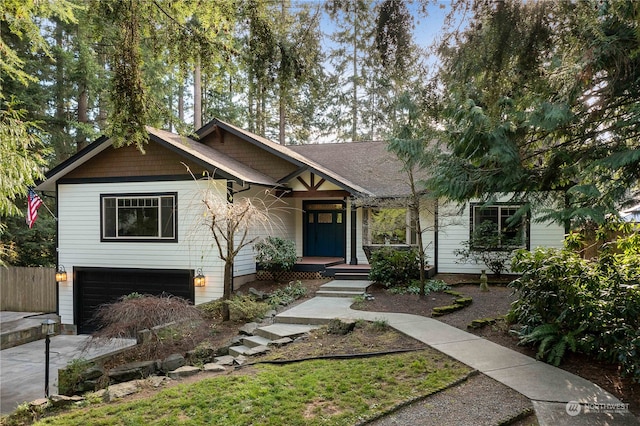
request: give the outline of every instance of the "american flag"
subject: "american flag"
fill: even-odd
[[[28,202],[26,220],[27,224],[31,229],[37,218],[38,213],[37,212],[39,208],[43,202],[39,196],[31,189],[29,189],[28,194]]]

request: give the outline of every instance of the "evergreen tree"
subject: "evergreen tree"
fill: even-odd
[[[39,24],[40,19],[56,18],[71,23],[74,19],[74,7],[72,3],[63,0],[51,3],[29,0],[20,2],[3,2],[0,8],[0,27],[2,34],[0,41],[0,49],[3,53],[0,59],[0,80],[4,86],[0,95],[0,160],[0,166],[3,176],[0,180],[0,218],[21,214],[15,200],[26,195],[29,187],[34,185],[36,179],[41,179],[47,153],[43,141],[43,133],[36,122],[27,118],[24,106],[16,95],[20,86],[26,91],[29,86],[38,82],[36,74],[31,74],[25,67],[27,63],[20,54],[21,51],[51,57],[51,48],[40,31]],[[10,249],[3,239],[0,245],[0,265],[4,264]],[[0,225],[0,236],[4,233],[6,227],[4,218]],[[7,86],[16,92],[6,91]]]
[[[443,88],[445,140],[448,146],[448,153],[434,175],[433,183],[439,194],[461,201],[474,197],[486,198],[492,194],[513,194],[520,200],[537,204],[549,201],[550,194],[555,194],[554,202],[561,207],[549,210],[549,216],[561,222],[587,220],[602,221],[607,213],[615,212],[631,191],[637,188],[640,159],[640,112],[637,108],[640,79],[639,55],[640,35],[636,30],[640,8],[639,3],[615,0],[600,1],[592,0],[583,2],[458,2],[453,12],[466,8],[472,17],[463,30],[450,32],[439,49],[443,67],[439,79]],[[539,191],[548,191],[541,197]]]
[[[332,0],[325,5],[330,17],[335,21],[336,31],[330,35],[330,39],[336,45],[330,50],[329,57],[333,70],[333,89],[335,96],[332,109],[329,113],[333,128],[339,140],[347,140],[356,141],[362,139],[360,128],[369,127],[361,122],[364,107],[371,98],[369,93],[365,93],[365,87],[372,82],[372,71],[376,62],[372,55],[374,48],[374,16],[372,12],[373,4],[372,0],[360,0],[352,1]]]
[[[303,129],[314,126],[318,108],[313,106],[324,80],[319,25],[320,8],[306,5],[296,8],[292,7],[287,0],[283,0],[278,4],[256,0],[245,3],[243,11],[247,18],[247,27],[238,29],[243,36],[241,67],[248,81],[247,101],[248,105],[247,127],[252,131],[278,141],[282,144],[299,142],[298,137],[305,138],[309,132]]]
[[[230,33],[235,17],[232,1],[218,1],[204,8],[196,1],[187,0],[175,1],[168,0],[149,2],[141,0],[94,0],[90,9],[96,11],[95,20],[100,23],[99,32],[102,36],[101,43],[109,47],[107,54],[111,74],[109,92],[110,101],[107,133],[113,138],[116,146],[134,144],[143,151],[147,136],[145,125],[161,126],[172,120],[171,114],[163,106],[164,93],[159,94],[160,99],[156,98],[149,86],[161,79],[151,73],[153,67],[145,68],[144,57],[151,58],[151,62],[163,60],[170,66],[166,70],[171,71],[171,65],[176,65],[185,70],[198,64],[205,69],[218,62],[224,52],[230,48]],[[184,73],[179,73],[177,81],[182,85]],[[201,112],[199,107],[194,116],[198,116]]]

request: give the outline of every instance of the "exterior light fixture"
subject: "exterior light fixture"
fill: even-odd
[[[197,287],[204,287],[205,285],[205,277],[202,272],[202,268],[198,268],[196,272],[196,276],[194,278],[194,286]]]
[[[56,321],[50,319],[46,319],[41,322],[42,332],[45,336],[45,397],[49,399],[49,371],[50,349],[50,336],[55,335],[55,329]]]
[[[55,276],[56,282],[63,282],[67,281],[67,273],[63,265],[59,265],[58,269],[56,272]]]

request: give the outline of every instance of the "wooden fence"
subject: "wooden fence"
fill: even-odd
[[[56,312],[56,293],[55,268],[29,267],[9,267],[7,268],[0,266],[0,310],[8,311],[27,312]]]

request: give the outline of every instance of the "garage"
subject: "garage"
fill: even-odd
[[[88,334],[96,330],[96,325],[91,321],[96,308],[103,304],[112,303],[122,296],[136,292],[142,294],[158,295],[167,294],[186,299],[194,303],[193,270],[160,269],[106,268],[90,268],[74,267],[75,322],[79,334]]]

